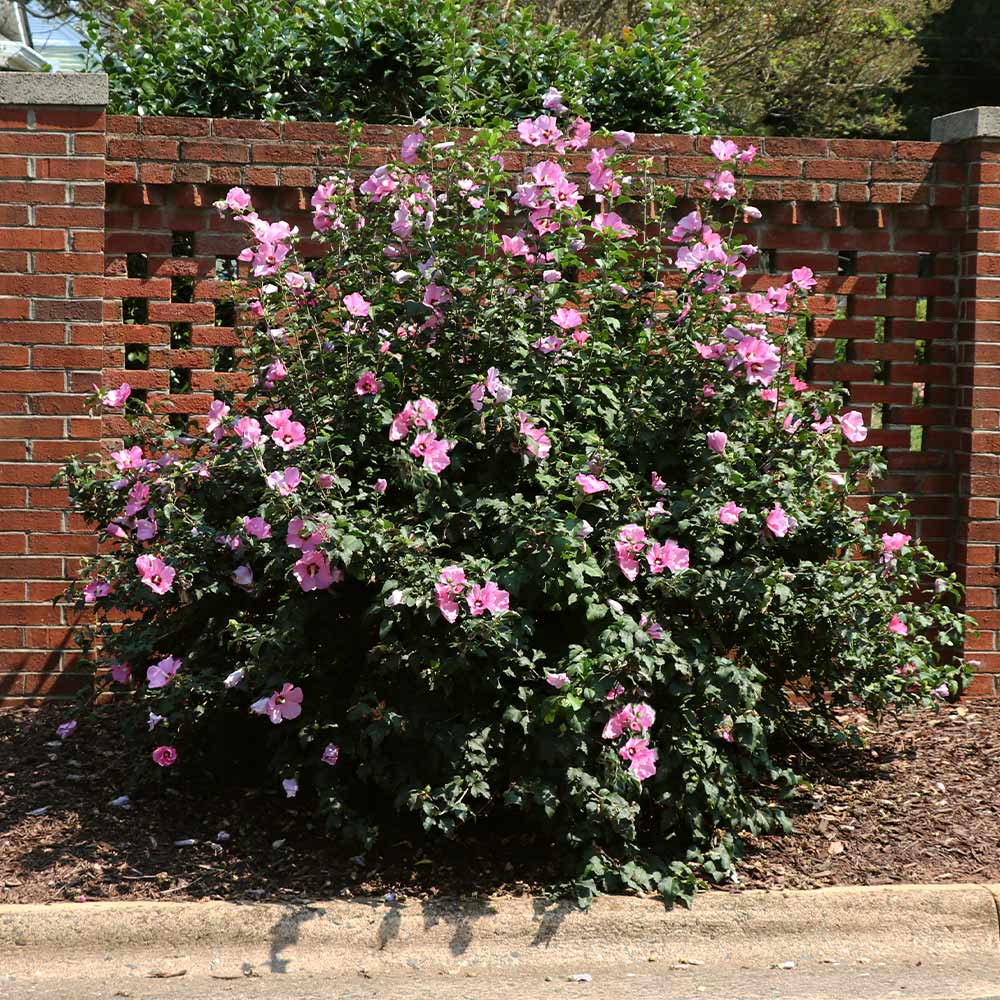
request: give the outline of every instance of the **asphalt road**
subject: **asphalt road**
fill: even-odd
[[[149,971],[136,970],[132,975],[102,979],[97,976],[81,980],[61,977],[56,969],[41,969],[37,977],[4,976],[0,957],[0,999],[7,1000],[291,1000],[527,1000],[554,998],[591,998],[595,1000],[1000,1000],[1000,954],[977,959],[891,966],[883,963],[808,964],[790,968],[751,968],[735,966],[699,966],[679,967],[663,962],[624,967],[601,966],[577,971],[591,975],[590,981],[570,981],[567,969],[524,968],[452,970],[446,973],[409,970],[387,972],[360,970],[334,979],[315,976],[270,974],[232,979],[187,974],[173,978],[151,978]]]

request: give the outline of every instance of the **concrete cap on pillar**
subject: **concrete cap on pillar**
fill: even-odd
[[[931,141],[944,142],[954,142],[980,137],[1000,138],[1000,106],[983,106],[959,111],[934,118],[931,124]]]
[[[101,107],[106,106],[108,101],[108,76],[102,73],[41,73],[0,71],[0,105],[21,105],[30,106],[47,105]]]

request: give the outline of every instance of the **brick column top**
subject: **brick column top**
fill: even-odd
[[[933,118],[931,125],[931,140],[939,142],[957,142],[968,139],[987,137],[992,138],[1000,137],[1000,107],[992,106],[983,106],[963,110]]]
[[[45,105],[104,107],[108,100],[108,76],[102,73],[40,73],[0,72],[0,105],[19,105],[24,106]]]

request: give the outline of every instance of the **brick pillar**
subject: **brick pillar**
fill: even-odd
[[[1000,497],[1000,108],[985,107],[965,110],[933,119],[932,140],[958,144],[965,170],[964,207],[966,222],[960,245],[956,375],[956,426],[959,432],[958,461],[958,489],[952,561],[967,588],[966,608],[979,624],[980,634],[967,640],[967,657],[978,662],[970,694],[1000,695]]]
[[[50,603],[73,573],[79,555],[93,551],[93,538],[67,511],[66,493],[48,484],[68,454],[96,451],[100,438],[100,420],[87,416],[82,399],[101,378],[102,344],[106,76],[0,72],[0,702],[11,704],[67,693],[79,682],[72,676],[73,648],[68,637],[68,610]]]

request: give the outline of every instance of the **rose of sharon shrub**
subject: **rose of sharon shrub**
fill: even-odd
[[[89,562],[73,596],[97,614],[81,640],[96,650],[97,688],[121,691],[149,748],[137,766],[178,774],[232,760],[245,779],[315,806],[337,838],[371,844],[383,828],[419,821],[431,837],[514,817],[562,856],[579,897],[621,887],[687,898],[697,878],[730,875],[740,835],[787,825],[779,801],[797,781],[773,756],[788,736],[833,727],[838,708],[920,705],[959,689],[963,666],[951,656],[966,622],[945,603],[958,585],[905,528],[906,510],[892,498],[855,511],[847,497],[883,468],[857,412],[842,412],[842,396],[804,382],[805,325],[794,321],[815,282],[807,267],[766,291],[739,290],[754,250],[733,223],[760,215],[742,200],[740,171],[755,153],[719,141],[705,210],[663,223],[669,193],[621,158],[633,136],[595,137],[586,121],[547,110],[518,129],[535,154],[523,173],[504,167],[504,134],[485,131],[462,143],[414,132],[397,157],[357,183],[345,172],[323,181],[312,198],[314,230],[327,249],[318,260],[299,257],[297,229],[258,216],[247,193],[233,188],[220,206],[247,226],[247,308],[258,324],[245,345],[257,382],[244,398],[217,398],[197,429],[173,430],[121,388],[103,396],[106,406],[124,407],[131,433],[108,462],[71,462],[65,474],[76,508],[99,527],[105,554]]]

